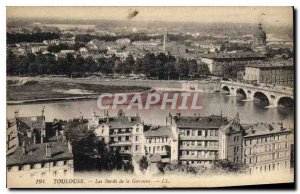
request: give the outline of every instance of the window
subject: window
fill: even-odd
[[[135,141],[138,141],[138,136],[136,136]]]
[[[136,128],[136,132],[138,133],[139,132],[139,128]]]
[[[68,171],[69,170],[64,170],[64,176],[66,176]]]
[[[30,164],[30,169],[34,169],[34,164]]]
[[[53,171],[53,176],[56,177],[57,175],[57,171]]]
[[[55,162],[57,161],[53,162],[53,166],[57,166],[57,162]]]
[[[138,151],[139,147],[137,144],[135,147],[135,151]]]
[[[22,171],[23,170],[23,166],[21,164],[18,168],[19,171]]]
[[[67,160],[65,160],[64,163],[64,165],[67,165]]]

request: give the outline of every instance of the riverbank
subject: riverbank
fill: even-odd
[[[103,85],[100,83],[91,82],[89,83],[79,83],[67,81],[62,81],[54,79],[23,78],[18,78],[14,79],[10,77],[7,80],[7,104],[23,104],[44,102],[67,101],[87,99],[96,99],[100,94],[105,93],[128,93],[126,94],[145,92],[151,89],[149,87],[129,86],[117,86]]]

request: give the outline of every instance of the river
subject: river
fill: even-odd
[[[198,110],[181,111],[181,115],[192,115],[196,114],[205,115],[217,114],[232,118],[239,112],[240,118],[242,123],[249,123],[264,122],[268,123],[277,122],[283,122],[284,126],[289,127],[293,127],[294,123],[294,109],[285,107],[269,108],[265,108],[261,105],[252,101],[243,101],[243,97],[239,96],[229,96],[223,93],[198,93],[199,97],[198,98],[201,103],[202,109]],[[85,118],[92,118],[94,112],[100,115],[103,115],[103,110],[99,110],[97,107],[96,99],[88,99],[90,100],[67,101],[36,104],[7,105],[7,118],[13,118],[15,110],[19,110],[20,116],[31,116],[40,115],[44,106],[45,110],[46,121],[51,121],[55,118],[67,120],[76,117],[80,117],[81,115]],[[152,106],[151,110],[138,110],[134,109],[128,110],[126,105],[120,106],[127,115],[134,115],[139,114],[145,123],[151,123],[157,125],[164,125],[166,117],[169,113],[176,114],[177,110],[165,109],[167,110],[161,110],[159,105]],[[109,116],[115,116],[118,110],[109,110]]]

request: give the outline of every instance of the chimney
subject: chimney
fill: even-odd
[[[18,118],[19,116],[19,110],[15,111],[15,118]]]
[[[71,153],[73,153],[72,150],[72,145],[69,139],[67,143],[68,145],[68,149],[69,153],[73,154]]]
[[[25,141],[23,141],[22,148],[22,153],[25,154],[26,154],[26,148]]]
[[[51,146],[48,142],[46,145],[46,158],[51,158],[52,156]]]
[[[57,128],[55,132],[55,133],[57,141],[59,140],[59,133]]]
[[[41,138],[41,143],[44,143],[44,135],[42,133]]]
[[[36,134],[33,134],[33,144],[36,144]]]

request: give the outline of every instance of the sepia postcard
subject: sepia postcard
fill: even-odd
[[[295,100],[294,25],[294,7],[38,7],[26,7],[8,6],[6,16],[6,173],[8,188],[210,188],[284,184],[294,189],[295,170]]]

